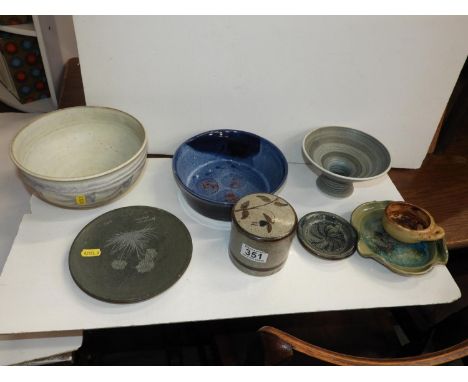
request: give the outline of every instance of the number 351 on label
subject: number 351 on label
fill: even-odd
[[[262,251],[251,247],[244,243],[243,243],[241,247],[241,249],[240,254],[244,257],[252,261],[259,263],[266,263],[268,257],[268,253]]]

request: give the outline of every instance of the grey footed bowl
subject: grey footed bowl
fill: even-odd
[[[389,151],[380,141],[368,134],[352,128],[336,126],[317,128],[307,133],[303,140],[302,151],[305,161],[316,171],[320,173],[317,181],[317,185],[321,191],[335,197],[346,197],[352,194],[354,189],[353,182],[368,181],[379,177],[387,173],[391,166],[391,159]]]

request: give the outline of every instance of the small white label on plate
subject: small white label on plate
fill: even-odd
[[[259,263],[266,263],[268,257],[268,253],[262,251],[251,247],[244,243],[243,243],[241,247],[241,249],[240,254],[244,257],[252,261]]]

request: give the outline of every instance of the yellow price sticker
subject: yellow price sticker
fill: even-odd
[[[85,195],[77,195],[75,198],[76,204],[79,205],[85,205],[87,204],[86,197]]]
[[[83,249],[81,252],[81,256],[84,257],[96,257],[101,255],[101,250],[99,249]]]

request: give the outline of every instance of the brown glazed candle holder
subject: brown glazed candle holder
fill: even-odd
[[[382,220],[383,226],[387,233],[397,240],[406,243],[416,243],[422,241],[433,241],[441,239],[446,235],[444,229],[436,224],[433,217],[427,211],[422,208],[412,204],[404,202],[391,202],[385,209]]]

